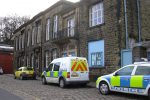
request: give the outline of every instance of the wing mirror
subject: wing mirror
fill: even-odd
[[[117,73],[113,73],[113,76],[117,76]]]

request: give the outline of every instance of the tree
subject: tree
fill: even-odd
[[[30,20],[29,16],[24,16],[20,17],[19,15],[15,14],[14,15],[10,15],[5,17],[0,17],[0,42],[3,42],[7,44],[13,44],[13,39],[14,37],[13,32],[22,25],[29,21]]]

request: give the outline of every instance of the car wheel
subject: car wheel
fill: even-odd
[[[63,78],[61,78],[59,84],[61,88],[65,88],[66,86],[65,82]]]
[[[34,80],[36,80],[36,77],[33,77]]]
[[[16,79],[16,76],[14,74],[14,79]]]
[[[106,95],[110,93],[109,87],[107,83],[105,82],[101,82],[99,86],[99,89],[100,93]]]
[[[47,84],[45,77],[42,77],[42,84],[45,85]]]
[[[23,76],[21,75],[20,74],[20,79],[23,80]]]

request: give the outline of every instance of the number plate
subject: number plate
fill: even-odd
[[[71,77],[78,77],[80,75],[71,75]]]
[[[32,77],[32,75],[28,75],[28,77]]]

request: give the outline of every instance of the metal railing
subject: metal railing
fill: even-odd
[[[70,27],[66,28],[57,32],[54,32],[53,35],[52,41],[53,39],[53,41],[63,39],[69,37],[78,37],[78,35],[77,28],[73,27]]]

